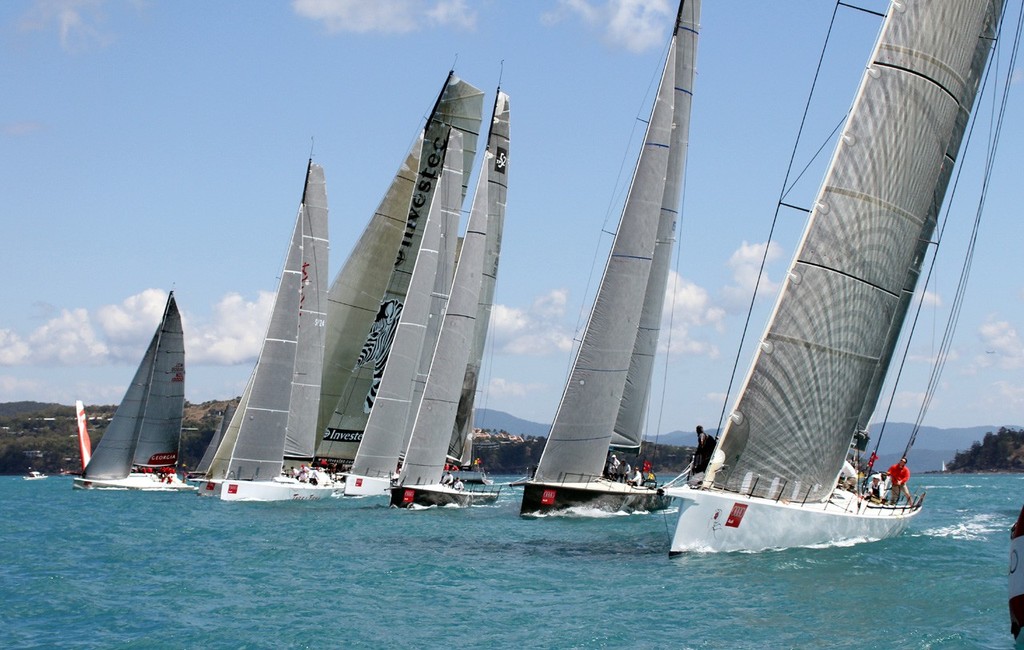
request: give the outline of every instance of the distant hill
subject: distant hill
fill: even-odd
[[[998,426],[983,426],[946,428],[923,426],[918,433],[910,458],[911,471],[920,472],[940,471],[943,463],[950,463],[957,452],[969,449],[988,433],[998,431]],[[902,454],[913,428],[911,423],[888,423],[883,433],[881,425],[876,424],[871,427],[872,438],[867,449],[872,450],[881,431],[881,442],[878,448],[879,460],[875,462],[877,467],[887,468],[896,462]],[[484,429],[502,430],[519,435],[547,437],[551,425],[521,419],[504,412],[490,409],[477,409],[475,426]],[[655,438],[648,436],[647,440],[658,444],[691,447],[696,446],[696,435],[694,431],[681,431],[677,430],[663,434]],[[707,431],[716,437],[719,431],[705,426]]]

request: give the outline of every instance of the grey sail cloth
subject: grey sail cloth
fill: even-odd
[[[672,143],[673,108],[676,67],[680,33],[677,26],[666,60],[657,96],[619,225],[589,318],[534,478],[538,482],[584,481],[601,476],[623,396],[649,280],[665,194],[665,182]]]
[[[995,34],[1002,3],[991,0],[965,0],[961,2],[931,1],[896,3],[890,8],[778,300],[719,444],[726,463],[713,482],[717,486],[774,498],[824,500],[832,491],[852,439],[873,411],[923,262],[926,243],[931,238]]]
[[[421,399],[412,427],[408,448],[405,454],[400,481],[403,486],[436,484],[440,482],[463,385],[467,365],[472,351],[487,242],[487,215],[484,209],[472,211],[463,242],[460,257]],[[487,175],[480,174],[476,194],[487,193]],[[438,193],[452,194],[457,187],[447,187],[442,183]],[[461,169],[452,169],[452,186],[456,184],[461,174]],[[458,214],[453,213],[448,217],[457,224]],[[484,165],[489,162],[485,154]]]
[[[340,276],[334,282],[350,284],[349,294],[359,296],[359,313],[353,308],[332,302],[329,318],[333,321],[348,310],[344,331],[338,335],[350,337],[344,344],[329,339],[323,386],[325,404],[321,408],[318,456],[347,461],[352,460],[360,443],[387,362],[390,345],[405,298],[422,236],[423,226],[441,170],[449,127],[463,132],[463,158],[471,160],[475,153],[482,113],[482,91],[450,74],[425,127],[416,170],[407,189],[397,194],[389,209],[400,208],[400,212],[390,214],[388,218],[401,220],[402,230],[395,249],[385,257],[387,266],[362,275],[373,281],[368,285],[352,284],[352,278]],[[383,277],[384,286],[376,284]],[[373,219],[385,218],[378,214]]]
[[[128,477],[133,465],[155,467],[176,466],[184,402],[184,349],[182,323],[172,291],[168,297],[161,321],[127,390],[112,419],[85,469],[84,476],[90,479],[118,479]]]
[[[304,313],[304,292],[311,289],[307,279],[322,277],[317,265],[328,263],[326,251],[327,227],[326,195],[322,167],[309,162],[303,200],[309,200],[313,208],[301,205],[295,223],[264,342],[256,365],[214,460],[210,473],[212,477],[246,480],[271,480],[281,474],[297,365],[300,322],[322,329],[323,323],[316,324],[313,313]],[[295,404],[297,408],[310,409],[310,404]],[[304,344],[315,345],[315,340],[304,339]],[[315,417],[307,417],[311,427]],[[315,403],[311,409],[315,413]]]
[[[448,452],[449,458],[461,465],[472,464],[472,435],[474,423],[474,406],[493,304],[499,263],[507,199],[510,140],[510,97],[499,89],[496,94],[482,172],[486,173],[487,182],[485,196],[476,192],[470,214],[479,209],[487,209],[487,235],[481,284],[472,349],[464,377],[463,386]]]
[[[676,26],[675,51],[675,70],[672,139],[656,241],[633,353],[611,442],[613,446],[629,449],[637,449],[641,446],[659,337],[670,267],[679,219],[682,190],[688,149],[691,110],[696,71],[696,61],[701,4],[699,0],[689,0],[680,3]]]
[[[217,427],[200,461],[195,470],[195,474],[203,475],[207,474],[212,464],[214,456],[226,431],[236,409],[234,406],[227,406]]]
[[[461,201],[462,165],[462,133],[451,129],[441,176],[423,227],[423,235],[405,302],[401,311],[388,359],[373,408],[369,415],[363,437],[350,471],[355,476],[388,477],[395,471],[400,455],[404,450],[411,429],[413,389],[424,348],[433,351],[435,341],[431,340],[427,330],[431,315],[435,281],[448,247],[445,241],[456,239]],[[445,265],[450,266],[454,260],[448,260]]]
[[[328,238],[328,204],[324,174],[320,166],[311,164],[301,203],[300,214],[304,218],[301,244],[302,258],[296,349],[284,451],[286,466],[312,462],[318,437],[317,420],[319,407],[324,356],[327,309],[329,243]]]

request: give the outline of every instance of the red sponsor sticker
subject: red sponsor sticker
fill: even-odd
[[[555,502],[556,494],[556,490],[552,489],[547,489],[542,492],[541,503],[543,505],[551,505]]]
[[[735,503],[725,524],[728,527],[739,527],[747,508],[746,504]]]
[[[403,503],[412,503],[414,499],[415,491],[412,489],[405,489],[403,495]]]
[[[355,482],[355,486],[357,487],[361,487],[363,482],[363,479],[361,478],[357,478]]]
[[[237,494],[238,490],[238,484],[229,484],[228,487],[228,494]]]
[[[213,491],[215,488],[215,484],[211,481],[206,483],[205,489],[208,491]]]

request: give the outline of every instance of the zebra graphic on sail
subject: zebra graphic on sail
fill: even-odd
[[[373,366],[373,376],[371,385],[364,400],[363,411],[368,414],[373,406],[395,334],[404,305],[398,300],[393,299],[382,302],[356,364],[356,368],[361,368],[372,362]]]

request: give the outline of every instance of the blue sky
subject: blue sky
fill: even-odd
[[[239,395],[259,350],[310,152],[326,171],[331,223],[331,278],[337,272],[408,150],[449,69],[485,91],[488,111],[498,82],[511,97],[512,131],[507,221],[482,395],[478,404],[537,421],[551,421],[591,298],[624,196],[676,8],[674,0],[377,0],[295,0],[291,2],[128,0],[8,0],[0,4],[0,234],[5,260],[0,292],[0,400],[115,403],[121,398],[173,287],[183,314],[188,358],[186,397],[193,402]],[[718,424],[752,288],[832,9],[832,2],[737,0],[704,3],[680,244],[662,342],[667,354],[657,365],[649,433]],[[1024,424],[1024,276],[1019,269],[1024,116],[1017,70],[969,287],[954,345],[926,423],[941,426]],[[812,157],[847,110],[880,25],[878,17],[841,9],[796,166],[809,168],[786,201],[809,206],[833,146]],[[950,305],[968,227],[976,208],[984,142],[980,137],[971,150],[934,286],[930,288],[891,418],[913,421]],[[759,336],[802,229],[804,215],[783,211],[749,332]],[[739,384],[751,357],[748,343],[739,360]],[[885,2],[867,0],[865,6],[884,11]],[[999,57],[1005,72],[1009,47]]]

